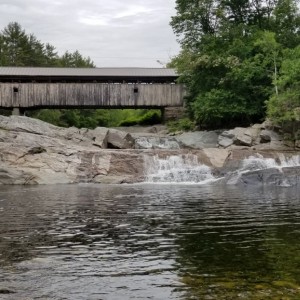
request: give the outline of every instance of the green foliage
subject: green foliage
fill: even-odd
[[[183,118],[176,121],[169,121],[167,124],[168,130],[171,132],[186,131],[190,131],[194,129],[195,125],[195,123],[188,118]]]
[[[125,126],[144,125],[153,125],[157,124],[161,122],[161,115],[160,111],[155,110],[152,110],[148,111],[143,111],[141,115],[137,114],[131,116],[126,119],[119,122],[118,126]]]
[[[93,129],[100,126],[108,127],[142,125],[153,125],[161,122],[161,112],[157,110],[141,110],[127,109],[123,110],[117,109],[113,110],[101,109],[60,109],[62,110],[54,109],[44,109],[40,110],[26,112],[30,117],[34,117],[57,126],[66,127],[88,128]]]
[[[47,43],[43,44],[32,34],[27,34],[17,22],[11,22],[0,34],[0,66],[28,66],[51,67],[72,67],[91,68],[96,66],[89,57],[83,57],[77,50],[72,53],[67,50],[61,57],[57,54],[55,47]],[[33,111],[27,111],[26,114],[31,117],[37,118],[55,125],[65,127],[74,126],[80,128],[94,128],[98,126],[105,126],[109,127],[121,125],[152,125],[160,122],[161,118],[160,111],[152,110],[134,110],[130,109],[122,110],[92,109],[85,109],[81,110],[77,109],[44,109]],[[0,111],[1,114],[7,114],[8,111]]]
[[[299,9],[293,0],[264,1],[206,0],[194,1],[190,0],[176,0],[177,15],[172,18],[171,25],[181,41],[182,47],[181,53],[173,59],[170,65],[176,68],[181,75],[179,81],[187,86],[188,93],[186,100],[189,115],[203,128],[229,127],[239,125],[246,125],[260,121],[265,117],[266,111],[265,103],[273,92],[278,93],[278,74],[281,66],[283,50],[288,47],[292,48],[300,42],[299,19]]]
[[[90,58],[90,57],[85,58],[80,54],[78,50],[77,50],[73,53],[69,53],[68,51],[60,58],[58,62],[61,67],[71,67],[76,68],[74,67],[81,68],[91,68],[95,67],[94,63],[93,62]]]
[[[36,118],[52,124],[54,125],[61,126],[63,125],[60,119],[61,117],[61,112],[60,110],[44,109],[42,110],[41,110],[33,112],[29,112],[28,114],[30,117],[34,117]]]
[[[74,53],[69,53],[68,51],[60,57],[57,53],[54,46],[47,43],[45,44],[37,39],[34,34],[27,34],[17,22],[11,22],[4,28],[0,34],[0,66],[27,66],[50,67],[95,67],[93,61],[88,57],[86,58],[81,55],[77,49]]]
[[[280,124],[286,122],[300,122],[300,45],[294,49],[284,51],[284,56],[278,80],[278,85],[279,91],[278,95],[274,94],[267,103],[268,115],[272,121]]]

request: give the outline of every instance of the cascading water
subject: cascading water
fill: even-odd
[[[161,158],[157,155],[152,157],[149,156],[145,157],[145,163],[146,177],[145,181],[151,183],[205,183],[211,181],[215,179],[212,174],[211,169],[207,166],[199,163],[196,155],[186,154],[188,155],[172,155],[165,158]]]
[[[283,155],[280,155],[276,161],[274,158],[264,158],[262,155],[258,154],[255,156],[250,156],[250,157],[243,160],[243,162],[242,169],[239,171],[247,171],[260,170],[272,168],[280,168],[278,169],[285,167],[293,167],[300,166],[300,155],[296,155],[289,158],[287,158]]]
[[[257,155],[249,157],[243,160],[241,168],[231,173],[226,174],[225,179],[225,183],[236,185],[236,184],[257,185],[269,185],[287,187],[294,186],[299,184],[299,178],[300,156],[296,155],[291,157],[285,157],[284,155],[280,155],[277,159],[271,158],[265,158],[258,154]]]
[[[145,182],[152,183],[170,183],[193,184],[204,184],[218,181],[227,183],[228,184],[237,184],[241,183],[246,184],[268,184],[284,186],[291,186],[297,184],[298,180],[296,174],[295,177],[293,171],[288,174],[283,171],[288,168],[300,167],[300,155],[296,155],[291,157],[280,156],[276,159],[272,158],[265,158],[259,154],[244,159],[240,168],[232,172],[228,172],[225,177],[217,178],[213,175],[210,167],[199,163],[196,155],[188,154],[183,155],[172,155],[162,158],[157,155],[155,156],[145,156],[144,160],[145,168]]]

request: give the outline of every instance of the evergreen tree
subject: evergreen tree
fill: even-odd
[[[88,57],[86,58],[81,55],[78,50],[77,50],[72,53],[68,52],[69,51],[65,52],[59,60],[59,65],[63,67],[82,68],[94,68],[95,66],[92,60]]]

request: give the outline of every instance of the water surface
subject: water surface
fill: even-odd
[[[239,188],[227,186],[201,185],[161,185],[142,184],[138,185],[77,185],[14,187],[0,187],[0,294],[0,299],[98,299],[116,300],[138,299],[300,299],[300,203],[299,188]]]

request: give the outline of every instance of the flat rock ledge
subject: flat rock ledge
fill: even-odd
[[[144,181],[146,168],[145,157],[157,155],[163,158],[171,155],[188,154],[195,154],[198,158],[198,162],[213,168],[216,174],[236,168],[243,158],[259,153],[265,157],[278,157],[281,153],[268,149],[257,150],[248,147],[247,149],[221,148],[185,149],[135,149],[135,142],[140,136],[116,129],[109,129],[100,127],[93,130],[72,128],[62,128],[31,118],[15,116],[8,117],[0,116],[0,184],[12,185],[47,184],[90,183],[132,183]],[[205,136],[211,146],[215,145],[211,137]],[[285,150],[285,155],[292,155],[295,151]],[[269,140],[265,135],[264,139]]]

